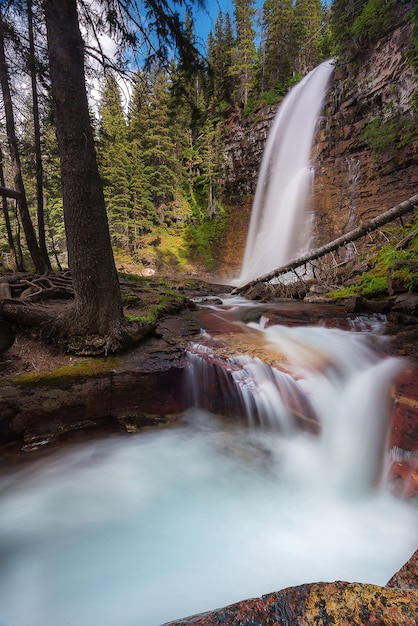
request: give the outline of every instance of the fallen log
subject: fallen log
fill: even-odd
[[[8,188],[0,186],[0,196],[3,197],[8,198],[19,199],[22,197],[22,193],[13,189]]]
[[[301,256],[278,268],[243,285],[234,289],[233,293],[241,293],[261,282],[267,282],[274,278],[293,270],[313,260],[321,257],[328,253],[332,252],[347,244],[352,242],[364,236],[382,226],[404,215],[418,206],[418,193],[407,200],[393,207],[380,215],[365,222],[360,226],[351,231],[324,245]]]

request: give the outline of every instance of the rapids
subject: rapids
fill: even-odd
[[[288,326],[264,318],[247,323],[231,318],[232,306],[210,307],[213,334],[202,333],[202,343],[190,347],[189,384],[193,384],[194,405],[199,404],[199,388],[210,384],[210,372],[219,360],[229,383],[221,388],[246,399],[240,420],[215,415],[197,406],[190,406],[178,428],[75,445],[4,473],[0,480],[0,623],[5,626],[156,626],[164,622],[304,582],[342,580],[384,584],[416,550],[417,516],[413,503],[397,499],[385,489],[384,466],[390,404],[389,391],[393,377],[405,364],[385,354],[380,322],[354,322],[350,331],[321,325]],[[301,432],[279,398],[274,370],[301,392],[322,426],[319,433]],[[254,356],[218,357],[212,348],[226,339],[213,329],[217,319],[221,326],[227,317],[230,330],[244,334],[246,342],[268,347],[271,364]]]

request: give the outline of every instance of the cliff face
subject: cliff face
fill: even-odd
[[[323,115],[318,122],[318,129],[312,152],[312,164],[315,169],[313,208],[315,216],[315,245],[322,245],[417,193],[418,187],[418,143],[416,139],[397,142],[384,141],[386,130],[384,124],[396,119],[397,127],[401,135],[404,124],[404,138],[414,122],[410,106],[411,96],[417,86],[417,79],[404,58],[410,44],[412,24],[400,16],[398,24],[364,55],[361,65],[355,70],[339,69],[335,71],[327,96]],[[277,105],[257,111],[246,119],[237,113],[230,118],[226,129],[223,180],[225,187],[224,199],[230,218],[218,254],[218,268],[221,275],[230,276],[238,272],[243,252],[253,196],[267,134],[278,109]],[[380,148],[372,147],[362,137],[372,121],[383,124],[378,130],[384,139]]]
[[[406,142],[403,146],[391,144],[384,134],[389,131],[390,118],[396,119],[401,131],[403,121],[405,130],[411,123],[410,98],[417,84],[412,68],[406,63],[405,53],[408,48],[412,24],[401,23],[372,49],[354,75],[337,69],[330,87],[324,116],[320,121],[320,127],[313,149],[313,161],[315,168],[315,178],[313,208],[315,209],[317,245],[325,243],[414,195],[418,188],[418,140]],[[381,121],[380,134],[381,152],[370,147],[361,137],[372,120]]]

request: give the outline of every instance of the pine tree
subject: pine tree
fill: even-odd
[[[234,102],[244,108],[247,106],[249,94],[254,83],[255,75],[256,50],[255,45],[255,32],[253,26],[254,17],[256,12],[254,6],[254,0],[234,0],[235,11],[236,43],[230,69],[230,73],[234,81]]]
[[[143,208],[144,212],[143,217],[148,228],[165,220],[178,193],[181,168],[178,157],[170,121],[168,78],[165,72],[159,68],[154,67],[149,73],[142,72],[138,78],[131,108],[131,118],[130,122],[131,136],[133,142],[134,158],[143,167],[141,177],[143,181],[142,189],[145,194]]]
[[[128,140],[128,130],[124,114],[120,90],[114,75],[110,72],[107,76],[101,102],[99,136],[98,145],[98,157],[100,170],[103,182],[104,193],[111,237],[113,246],[129,252],[132,248],[132,226],[130,218],[131,197],[130,192],[131,162]]]
[[[292,0],[265,0],[263,7],[263,29],[265,33],[264,86],[264,91],[286,85],[293,71],[294,51],[293,24],[294,16]]]
[[[321,0],[296,0],[295,8],[295,12],[298,46],[298,53],[297,70],[302,73],[309,71],[315,67],[321,61],[322,19],[322,11]]]
[[[233,89],[231,73],[232,55],[234,47],[234,39],[231,20],[229,13],[224,14],[219,11],[215,24],[215,30],[209,33],[207,46],[208,50],[209,74],[208,87],[208,91],[211,108],[216,111],[219,107],[224,108],[225,104],[230,103]]]
[[[356,38],[353,34],[352,29],[354,23],[357,17],[361,14],[363,7],[367,4],[368,0],[333,0],[331,7],[331,13],[330,20],[332,32],[332,36],[335,54],[346,56],[354,51],[358,46]]]

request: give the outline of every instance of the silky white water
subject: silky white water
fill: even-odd
[[[235,425],[195,408],[189,409],[180,428],[77,445],[3,475],[0,486],[0,623],[5,626],[155,626],[171,620],[305,582],[343,580],[384,584],[417,548],[417,509],[376,486],[376,469],[381,463],[386,429],[388,389],[402,362],[379,357],[372,346],[381,339],[373,333],[355,333],[323,328],[256,327],[268,345],[290,357],[301,389],[305,392],[324,426],[321,435],[307,435],[291,429],[282,435],[275,427],[257,428]],[[276,392],[263,390],[264,378],[253,372],[254,384],[267,394]],[[270,395],[269,410],[274,411],[275,399]],[[199,374],[194,383],[204,384]]]
[[[252,210],[245,251],[238,284],[244,284],[277,268],[289,261],[306,248],[311,234],[308,227],[309,219],[306,213],[313,171],[310,166],[313,137],[333,68],[332,61],[326,61],[313,70],[289,92],[281,104],[267,139],[259,174]]]

